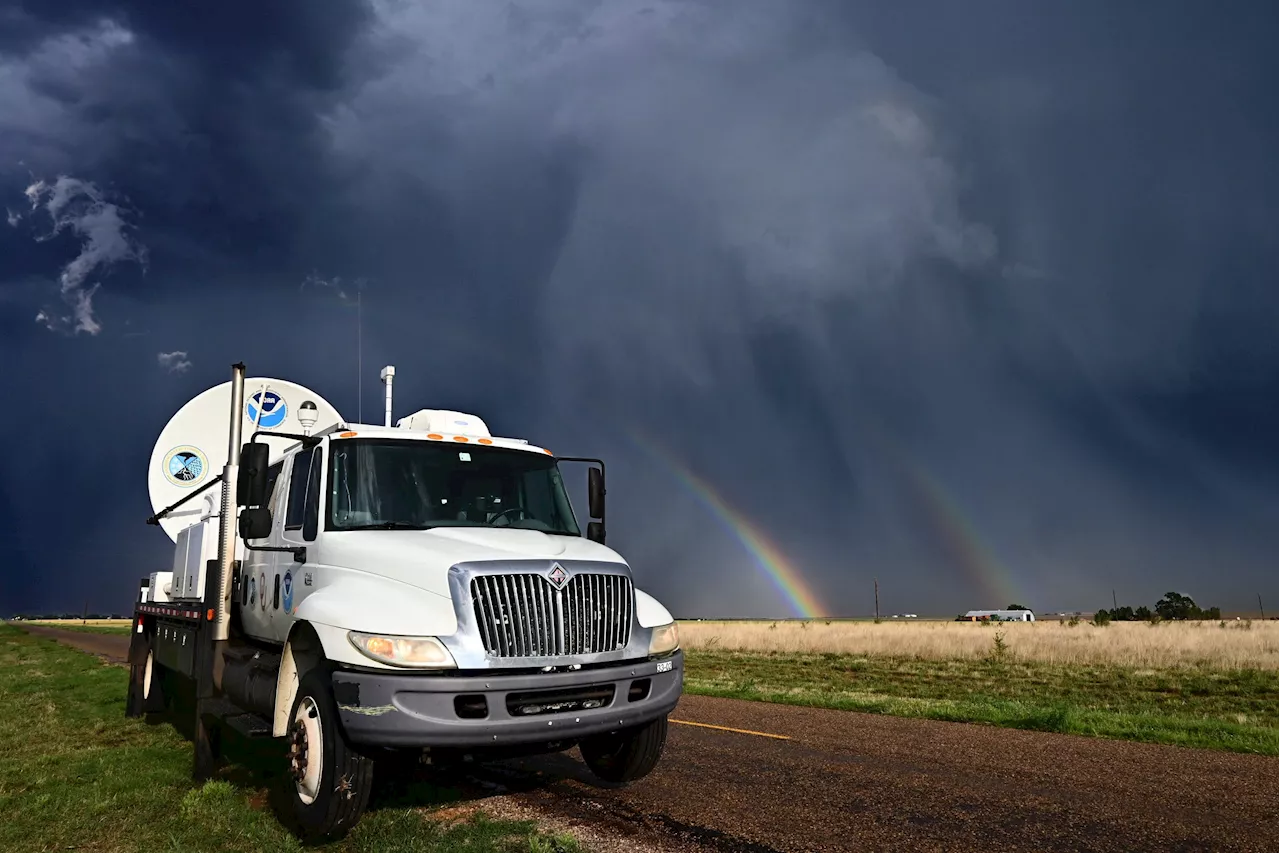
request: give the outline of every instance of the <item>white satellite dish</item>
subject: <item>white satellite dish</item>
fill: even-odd
[[[148,488],[153,511],[157,513],[196,491],[220,475],[227,460],[232,383],[228,381],[202,392],[180,408],[163,429],[153,448],[148,469]],[[242,440],[246,444],[256,429],[302,434],[313,434],[341,422],[342,418],[335,407],[318,394],[299,384],[273,378],[245,377]],[[158,523],[175,542],[180,531],[221,507],[221,488],[219,484],[162,517]],[[273,460],[298,440],[274,436],[262,436],[258,440],[269,444]]]

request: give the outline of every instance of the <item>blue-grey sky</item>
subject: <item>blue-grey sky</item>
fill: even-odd
[[[716,507],[719,502],[779,553],[829,614],[869,614],[878,577],[883,611],[948,614],[1012,601],[1044,610],[1152,603],[1169,589],[1242,612],[1277,600],[1277,259],[1274,5],[1171,2],[708,2],[224,2],[199,11],[175,3],[0,1],[0,344],[0,396],[16,430],[0,462],[0,611],[127,607],[137,577],[168,566],[169,539],[147,525],[146,467],[154,438],[183,401],[228,378],[230,363],[311,386],[351,418],[379,419],[379,366],[396,364],[396,412],[436,406],[477,412],[498,432],[610,461],[610,540],[677,615],[791,615],[792,604]]]

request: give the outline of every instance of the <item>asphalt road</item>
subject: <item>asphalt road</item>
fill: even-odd
[[[980,848],[1008,851],[1275,851],[1280,844],[1277,758],[711,698],[685,696],[673,716],[666,754],[653,774],[623,790],[600,786],[572,752],[483,768],[467,774],[461,786],[467,799],[512,802],[567,823],[589,825],[626,839],[636,848],[786,853],[793,851],[969,851]],[[127,637],[27,628],[111,659],[123,657]]]

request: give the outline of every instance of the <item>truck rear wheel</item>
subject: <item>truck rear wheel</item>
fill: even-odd
[[[587,737],[579,745],[584,761],[595,775],[605,781],[615,783],[626,783],[645,777],[656,767],[664,748],[668,725],[667,717],[664,716],[643,725],[604,734]]]
[[[300,833],[307,840],[334,840],[342,837],[357,823],[367,805],[372,784],[373,760],[351,748],[343,732],[327,672],[320,667],[309,671],[302,678],[292,707],[287,735],[288,787]]]

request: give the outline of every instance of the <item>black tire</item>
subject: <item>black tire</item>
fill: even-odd
[[[358,822],[367,805],[373,781],[373,760],[355,750],[347,740],[341,724],[328,673],[324,668],[314,668],[302,677],[290,714],[286,736],[287,749],[285,783],[299,834],[306,841],[328,841],[340,839]],[[309,774],[318,751],[321,763]]]
[[[578,745],[584,761],[594,774],[604,781],[619,784],[629,783],[648,775],[656,766],[664,749],[668,726],[667,716],[663,716],[643,725],[604,734],[587,737]]]

